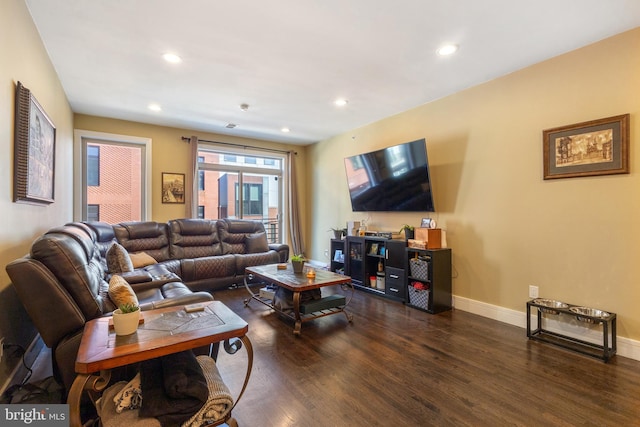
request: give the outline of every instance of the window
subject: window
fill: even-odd
[[[100,206],[95,204],[89,204],[87,207],[87,221],[99,221],[100,219]]]
[[[269,157],[263,157],[258,153],[245,154],[244,150],[235,153],[226,149],[222,150],[212,144],[200,142],[199,147],[198,172],[204,182],[205,191],[199,191],[195,198],[199,207],[198,214],[207,219],[238,218],[262,221],[266,230],[269,242],[282,242],[282,209],[283,199],[282,180],[285,162],[284,154],[280,156],[269,153]]]
[[[198,173],[198,190],[203,191],[204,191],[205,187],[205,182],[204,171],[200,170]],[[198,162],[200,163],[204,162],[204,157],[200,156],[198,156]]]
[[[245,215],[262,215],[263,211],[262,196],[262,184],[252,184],[243,184],[243,190],[242,194],[243,198],[243,211]],[[236,192],[235,199],[236,210],[239,211],[239,193],[238,191],[239,187],[236,183],[235,188]]]
[[[74,164],[74,176],[78,177],[74,183],[74,219],[79,220],[97,220],[113,224],[128,221],[143,221],[150,217],[151,198],[149,188],[151,180],[148,176],[151,153],[151,139],[77,130],[75,133],[74,156],[83,160]]]
[[[100,186],[100,147],[96,145],[87,145],[87,186]]]
[[[201,205],[199,205],[197,214],[199,219],[204,219],[205,217],[205,207]]]

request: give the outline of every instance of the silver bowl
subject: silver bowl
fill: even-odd
[[[533,299],[533,303],[545,307],[538,307],[539,311],[544,313],[553,314],[557,315],[560,312],[556,309],[565,309],[569,307],[569,305],[563,302],[554,300],[541,298]]]
[[[576,315],[577,320],[588,323],[597,323],[597,319],[603,319],[609,317],[611,313],[597,309],[586,307],[571,307],[569,310]]]

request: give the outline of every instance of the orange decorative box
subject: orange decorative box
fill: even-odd
[[[426,242],[426,249],[436,249],[441,248],[441,229],[437,228],[427,228],[421,227],[415,229],[415,240],[422,241]]]

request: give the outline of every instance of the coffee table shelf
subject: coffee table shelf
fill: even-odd
[[[290,264],[286,264],[286,269],[278,269],[279,264],[271,264],[262,266],[246,267],[244,283],[250,297],[244,300],[245,307],[249,305],[250,301],[255,300],[284,316],[295,321],[294,334],[299,336],[302,323],[326,316],[343,313],[349,322],[353,322],[353,316],[345,309],[353,297],[354,290],[350,277],[323,270],[316,270],[316,278],[307,278],[306,272],[295,274]],[[251,290],[250,283],[256,279],[269,284],[278,286],[293,292],[293,311],[284,311],[277,308],[271,299],[263,298]],[[352,293],[347,297],[335,294],[305,304],[301,304],[301,293],[303,292],[330,286],[341,286],[343,290],[350,289]]]

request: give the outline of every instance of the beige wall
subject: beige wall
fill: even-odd
[[[200,139],[220,142],[240,144],[249,147],[259,147],[286,151],[291,150],[298,152],[298,161],[305,163],[305,147],[287,145],[255,140],[161,126],[76,114],[74,124],[77,129],[147,138],[152,139],[152,186],[153,190],[152,203],[152,220],[163,222],[173,219],[186,217],[186,204],[163,204],[161,197],[161,172],[180,173],[187,173],[189,161],[189,144],[180,138],[195,135]],[[304,186],[305,175],[303,170],[298,170],[298,179]],[[303,218],[306,217],[306,205],[301,206]]]
[[[27,347],[35,335],[29,319],[18,301],[5,269],[7,263],[27,253],[30,245],[37,235],[53,226],[63,224],[72,219],[72,177],[71,172],[73,120],[72,113],[55,71],[50,62],[23,0],[3,0],[0,16],[0,153],[0,272],[0,336],[5,337],[7,343],[16,343]],[[52,120],[56,128],[55,202],[47,206],[37,206],[13,202],[13,151],[15,107],[15,86],[18,81],[22,82],[32,93]],[[5,357],[0,365],[0,387],[17,361],[7,364]]]
[[[437,212],[434,217],[446,231],[456,274],[452,287],[456,296],[524,312],[530,284],[539,286],[541,296],[618,312],[618,336],[640,340],[640,274],[637,244],[640,239],[640,177],[638,173],[640,132],[638,121],[640,108],[640,32],[639,28],[397,115],[319,143],[309,149],[310,221],[313,225],[311,257],[327,260],[323,253],[329,246],[329,228],[367,217],[351,211],[342,159],[346,156],[426,137]],[[543,181],[542,176],[542,130],[626,113],[631,113],[630,174]],[[397,231],[403,223],[419,224],[422,214],[374,213],[368,217],[374,229]]]

